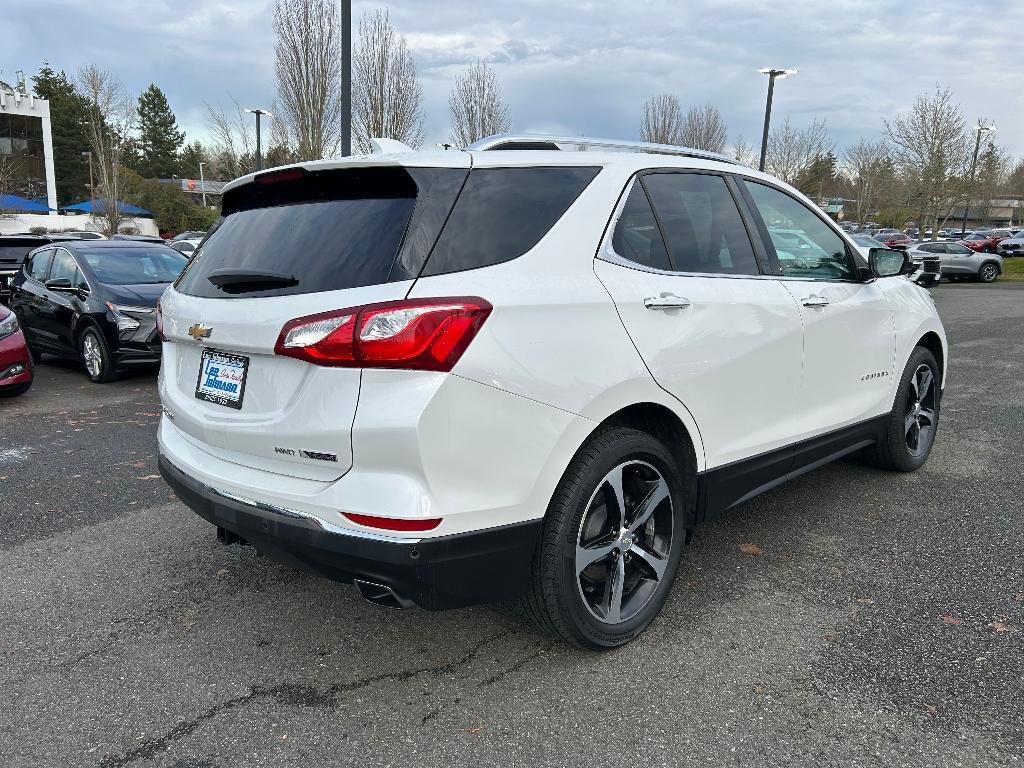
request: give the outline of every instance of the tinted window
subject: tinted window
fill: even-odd
[[[35,248],[38,244],[33,245],[0,245],[0,263],[19,265],[27,253]]]
[[[179,276],[187,261],[183,255],[166,246],[157,246],[150,248],[133,248],[127,249],[107,248],[81,252],[81,256],[91,269],[100,283],[115,285],[130,285],[168,283],[172,282]]]
[[[953,254],[965,255],[975,253],[970,248],[956,243],[950,243],[947,245],[948,251],[946,252]]]
[[[30,276],[37,280],[41,281],[45,280],[53,250],[54,249],[46,249],[33,255],[30,263],[28,269]]]
[[[671,264],[659,229],[648,199],[641,184],[635,183],[625,203],[613,234],[612,247],[618,255],[636,263],[663,270],[671,270]]]
[[[425,275],[443,274],[493,265],[517,258],[535,246],[576,199],[601,169],[591,167],[530,167],[526,168],[485,168],[472,170],[424,270]]]
[[[675,270],[681,272],[755,275],[759,272],[746,230],[724,178],[714,175],[690,173],[657,173],[644,176],[643,180],[661,224]]]
[[[939,243],[933,243],[931,244],[924,244],[919,246],[918,250],[929,253],[939,253],[944,252],[944,245]]]
[[[67,251],[57,248],[50,271],[49,280],[62,279],[66,279],[70,285],[74,285],[75,273],[78,267],[73,257]]]
[[[857,277],[846,249],[845,241],[817,215],[795,198],[776,189],[762,184],[744,181],[767,228],[770,242],[766,244],[774,249],[782,275],[830,280],[851,280]]]

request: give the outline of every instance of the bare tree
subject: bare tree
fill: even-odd
[[[479,60],[456,78],[449,100],[453,144],[464,147],[484,137],[510,131],[510,119],[508,106],[502,99],[499,85],[494,71],[485,63]]]
[[[678,99],[674,94],[662,93],[652,97],[645,102],[643,119],[640,130],[640,141],[663,144],[681,145],[683,140],[684,120]]]
[[[206,104],[208,124],[208,130],[212,138],[212,150],[210,154],[211,169],[207,172],[222,178],[236,178],[254,170],[255,142],[250,125],[251,121],[237,100],[232,99],[232,107],[227,110],[219,106]]]
[[[992,199],[1004,188],[1012,167],[1012,159],[1007,149],[993,141],[989,141],[980,152],[975,173],[971,193],[980,212],[980,218],[985,221],[989,219],[992,209]],[[990,122],[983,118],[976,124],[986,125]]]
[[[788,183],[794,183],[799,175],[810,167],[817,159],[826,155],[834,149],[834,143],[830,141],[825,120],[815,119],[810,126],[800,130],[793,128],[788,116],[781,125],[771,131],[766,154],[766,168],[767,172]]]
[[[11,183],[14,173],[14,160],[9,156],[4,154],[0,154],[0,199],[7,194],[11,194]],[[4,208],[1,200],[0,203],[0,219],[10,218],[14,215],[13,211]]]
[[[759,158],[753,146],[746,142],[742,134],[738,134],[728,154],[740,164],[753,168],[758,167]]]
[[[884,141],[872,141],[861,138],[858,142],[847,149],[844,154],[845,170],[855,191],[856,197],[855,215],[858,222],[864,222],[868,214],[876,209],[883,196],[883,192],[892,175],[892,163],[890,149]]]
[[[417,149],[422,144],[424,137],[423,97],[415,66],[404,36],[397,33],[391,23],[387,12],[377,10],[362,17],[359,27],[359,45],[353,55],[353,138],[357,149],[365,154],[371,151],[370,139],[376,137],[392,138]]]
[[[954,206],[965,200],[969,191],[967,175],[971,152],[962,113],[954,102],[950,89],[937,87],[934,93],[919,96],[910,112],[885,123],[885,133],[891,143],[896,164],[907,179],[911,204],[919,212],[918,223],[920,229],[931,228],[934,233],[938,229],[939,221],[948,218]]]
[[[317,160],[334,153],[337,148],[340,128],[342,61],[340,47],[340,24],[335,0],[277,0],[274,12],[274,30],[277,38],[275,46],[275,73],[281,105],[279,119],[295,139],[295,151],[300,160]]]
[[[709,103],[698,107],[692,107],[688,110],[684,119],[681,138],[682,145],[693,148],[719,153],[724,152],[726,144],[727,132],[724,121],[718,109]]]
[[[102,228],[106,234],[115,234],[125,217],[118,199],[119,189],[123,186],[124,170],[120,162],[129,141],[136,114],[135,100],[129,95],[117,78],[92,63],[81,68],[78,73],[78,85],[87,106],[89,139],[102,195],[97,200]]]

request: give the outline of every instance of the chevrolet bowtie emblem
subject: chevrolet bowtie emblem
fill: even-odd
[[[190,336],[197,341],[210,337],[212,329],[199,324],[194,324],[187,331]]]

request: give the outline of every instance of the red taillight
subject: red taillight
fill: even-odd
[[[275,353],[326,366],[450,371],[468,346],[492,310],[491,303],[477,297],[455,297],[393,301],[334,311],[298,318],[285,323],[275,347]]]
[[[343,516],[355,523],[368,527],[394,531],[426,531],[436,529],[440,524],[443,518],[429,518],[407,519],[383,517],[344,512]]]
[[[163,324],[162,309],[159,300],[156,305],[155,313],[156,319],[156,330],[161,341],[165,340],[163,329]]]
[[[306,175],[307,171],[300,167],[290,168],[279,171],[272,171],[255,176],[255,182],[261,184],[268,184],[298,179]]]

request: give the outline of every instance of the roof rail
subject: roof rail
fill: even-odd
[[[498,134],[483,138],[465,148],[471,151],[504,150],[561,150],[561,145],[569,145],[579,150],[594,149],[672,155],[711,160],[738,165],[738,161],[721,154],[703,150],[673,145],[623,140],[618,140],[577,136],[564,136],[544,134]]]

